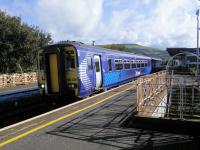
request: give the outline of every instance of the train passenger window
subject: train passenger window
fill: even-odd
[[[118,70],[118,60],[115,60],[115,69]]]
[[[123,68],[123,66],[122,61],[119,65],[119,70],[122,70]]]
[[[95,61],[96,72],[100,72],[100,70],[99,65],[100,67],[99,61]]]
[[[123,69],[123,65],[122,60],[115,60],[115,68],[116,70],[120,70]]]
[[[109,71],[112,71],[112,60],[110,58],[108,61]]]
[[[119,70],[122,70],[123,69],[123,65],[122,60],[119,60]]]
[[[125,70],[126,69],[130,69],[130,65],[129,61],[124,61]]]
[[[140,63],[137,63],[137,68],[140,68],[141,67]]]
[[[132,68],[136,68],[136,64],[134,63],[132,63]]]
[[[119,70],[122,70],[123,68],[123,63],[121,59],[119,62]]]
[[[141,63],[141,67],[144,67],[144,63]]]
[[[93,69],[93,64],[92,66],[93,62],[92,64],[92,58],[90,56],[87,60],[88,69],[91,70]]]
[[[118,70],[119,70],[118,67],[118,60],[115,60],[115,69]]]
[[[71,54],[66,53],[66,67],[67,71],[69,69],[75,69],[75,60],[74,56],[70,55]]]
[[[123,61],[124,67],[125,69],[126,60]]]

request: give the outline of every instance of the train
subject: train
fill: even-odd
[[[82,97],[86,97],[94,94],[94,92],[101,90],[105,90],[125,83],[134,80],[138,77],[152,72],[153,68],[152,63],[156,67],[155,62],[161,62],[161,59],[148,57],[149,56],[138,55],[131,53],[108,49],[96,46],[88,45],[80,42],[72,41],[63,41],[47,45],[40,50],[38,54],[38,86],[42,95],[51,96]]]

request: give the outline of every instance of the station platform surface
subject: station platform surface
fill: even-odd
[[[167,144],[180,143],[192,140],[192,138],[186,135],[182,135],[167,133],[163,133],[154,131],[138,129],[120,127],[120,124],[124,118],[132,112],[135,108],[135,98],[134,82],[121,86],[90,98],[75,103],[50,113],[45,114],[23,122],[0,130],[0,148],[3,150],[20,150],[24,149],[33,150],[52,150],[59,149],[82,150],[84,149],[89,150],[100,149],[104,150],[119,149],[136,149],[154,146],[161,147]]]
[[[38,88],[37,83],[34,83],[30,84],[22,85],[10,87],[0,88],[0,95],[7,94],[5,93],[10,93],[19,91],[33,88],[37,88],[37,86]]]

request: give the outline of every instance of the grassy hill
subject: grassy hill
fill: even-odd
[[[107,45],[101,45],[101,47],[112,49],[124,51],[133,53],[137,54],[141,54],[147,56],[153,57],[160,58],[164,60],[166,60],[170,57],[169,56],[166,50],[157,49],[157,48],[148,47],[136,44],[111,44]]]

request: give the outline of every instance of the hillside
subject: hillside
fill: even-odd
[[[101,47],[112,49],[120,50],[122,51],[131,52],[137,54],[141,54],[147,56],[153,57],[160,58],[164,60],[168,59],[169,57],[169,56],[166,50],[163,50],[150,47],[143,46],[136,44],[110,44],[108,45],[101,45]]]

